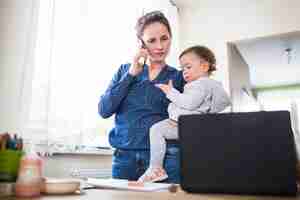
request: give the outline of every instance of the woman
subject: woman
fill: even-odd
[[[167,83],[170,79],[174,82],[174,87],[182,91],[183,83],[182,74],[175,69],[167,65],[165,61],[170,49],[172,35],[170,26],[168,21],[164,14],[158,11],[154,11],[146,14],[139,19],[136,25],[137,37],[141,45],[133,59],[131,64],[126,64],[122,65],[114,76],[108,88],[100,98],[98,109],[99,114],[104,118],[110,117],[115,113],[115,127],[110,131],[109,138],[110,144],[116,149],[113,156],[112,171],[113,178],[136,180],[141,176],[148,167],[150,155],[149,150],[149,130],[152,125],[161,120],[168,118],[167,107],[170,102],[165,95],[155,84]],[[164,165],[169,177],[165,182],[179,183],[179,151],[176,144],[168,144]],[[139,64],[141,58],[148,61],[149,64]]]

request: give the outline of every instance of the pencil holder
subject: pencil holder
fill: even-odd
[[[21,157],[23,154],[23,152],[19,150],[4,150],[0,151],[0,182],[15,182],[18,174],[18,171]]]

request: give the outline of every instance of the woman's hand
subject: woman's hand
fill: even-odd
[[[144,67],[143,65],[145,60],[147,59],[148,55],[148,50],[145,48],[140,48],[136,55],[135,55],[131,66],[129,70],[129,74],[133,75],[131,76],[136,76],[143,71],[143,67]],[[142,57],[144,59],[142,63],[139,62]]]
[[[155,86],[159,88],[166,94],[168,94],[171,90],[173,87],[173,85],[172,80],[169,80],[168,84],[156,84]]]

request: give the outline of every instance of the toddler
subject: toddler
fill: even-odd
[[[227,94],[223,88],[220,82],[209,78],[212,72],[216,70],[216,60],[212,51],[204,46],[194,46],[183,51],[179,57],[180,63],[183,68],[183,77],[186,82],[183,93],[181,93],[174,88],[171,81],[167,84],[157,84],[156,86],[160,88],[166,95],[166,96],[171,102],[168,107],[169,119],[165,119],[153,125],[150,129],[150,162],[149,167],[144,174],[140,177],[138,181],[145,182],[152,182],[161,181],[167,178],[168,176],[166,172],[163,168],[163,162],[166,149],[166,139],[178,139],[178,132],[177,121],[179,115],[195,114],[216,113],[223,111],[226,107],[230,105],[230,100]]]

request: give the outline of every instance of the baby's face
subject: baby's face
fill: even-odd
[[[209,65],[208,62],[203,59],[202,59],[194,53],[192,52],[189,53],[185,54],[180,58],[180,64],[183,69],[183,77],[186,82],[190,82],[196,80],[201,77],[209,75],[208,74]]]

